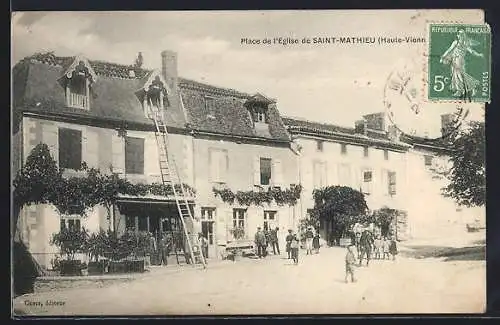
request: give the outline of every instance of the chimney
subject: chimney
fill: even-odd
[[[177,61],[177,53],[172,51],[165,50],[161,52],[162,60],[162,76],[167,83],[169,87],[174,93],[173,95],[177,95],[177,82],[178,78]]]
[[[454,118],[455,118],[454,114],[445,114],[441,115],[441,132],[442,136],[444,136],[450,133],[453,129],[455,124],[454,122]]]
[[[386,121],[386,117],[385,112],[380,112],[382,113],[377,113],[365,115],[364,118],[365,118],[367,122],[365,127],[371,130],[382,131],[386,131],[386,126],[387,128]]]
[[[362,120],[355,121],[355,133],[360,134],[367,135],[367,121],[366,119],[362,119]]]

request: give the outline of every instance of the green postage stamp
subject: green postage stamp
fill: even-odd
[[[491,31],[489,25],[445,24],[436,24],[429,24],[428,87],[428,99],[432,101],[457,101],[490,102],[491,75]]]

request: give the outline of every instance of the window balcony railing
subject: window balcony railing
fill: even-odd
[[[87,96],[85,95],[78,94],[74,93],[69,93],[68,102],[68,106],[71,107],[85,109],[89,109],[89,101]]]

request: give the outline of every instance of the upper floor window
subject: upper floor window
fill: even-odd
[[[396,193],[396,172],[393,172],[389,171],[388,174],[388,193],[391,195],[395,195]]]
[[[270,185],[272,170],[272,160],[269,158],[260,158],[260,185]]]
[[[315,161],[313,165],[314,188],[322,188],[326,186],[327,184],[327,169],[326,162]]]
[[[347,144],[341,144],[341,153],[342,155],[346,155],[347,153]]]
[[[63,169],[72,169],[77,170],[81,168],[82,162],[82,132],[79,130],[70,129],[66,128],[59,128],[58,132],[59,156],[59,167]]]
[[[210,148],[209,151],[209,156],[210,176],[212,182],[223,183],[227,182],[227,175],[229,164],[228,154],[227,150],[214,149]]]
[[[389,152],[386,148],[383,152],[384,152],[384,160],[389,160]]]
[[[324,143],[325,142],[321,140],[317,140],[316,144],[317,146],[317,150],[321,152],[323,151]]]
[[[363,149],[363,156],[365,157],[369,157],[369,148],[368,146],[364,146]]]
[[[144,138],[125,137],[125,172],[129,174],[144,174]]]
[[[372,184],[373,176],[373,172],[369,170],[365,170],[364,172],[363,170],[363,175],[362,190],[364,194],[371,194],[372,190]]]

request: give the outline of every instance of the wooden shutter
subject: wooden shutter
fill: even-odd
[[[42,122],[42,142],[46,144],[49,147],[50,153],[56,162],[60,161],[59,160],[58,149],[59,148],[58,141],[58,127],[53,123],[48,123]]]
[[[258,157],[254,157],[253,165],[254,173],[254,185],[259,185],[261,184],[260,173],[260,157],[256,156]]]
[[[282,187],[283,185],[283,177],[282,164],[281,160],[277,159],[273,159],[272,164],[272,176],[273,186],[277,186]]]
[[[113,171],[114,173],[123,174],[125,171],[125,157],[124,138],[119,136],[117,135],[119,134],[113,134],[112,137],[112,161]]]
[[[84,156],[83,160],[87,163],[88,167],[93,168],[99,168],[99,131],[92,129],[88,129],[85,138],[83,139],[85,148],[84,152]]]
[[[146,175],[147,175],[151,182],[161,182],[161,178],[159,164],[158,150],[156,140],[152,135],[146,137],[144,143],[144,171]]]

